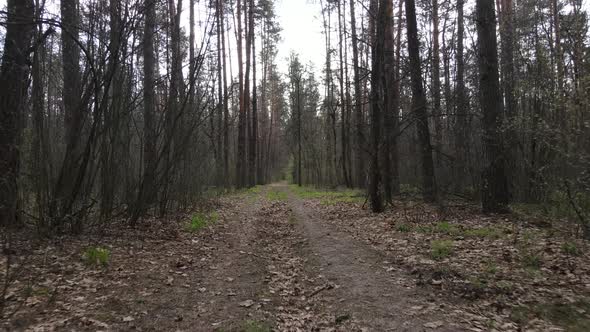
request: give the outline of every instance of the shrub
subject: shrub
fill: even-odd
[[[411,231],[411,226],[407,224],[405,224],[401,223],[403,224],[398,224],[396,227],[397,231],[401,232],[406,233]]]
[[[456,235],[460,233],[461,232],[458,228],[457,226],[453,225],[446,221],[443,221],[436,224],[436,228],[437,232],[450,235]]]
[[[579,256],[581,253],[579,249],[576,244],[576,243],[567,241],[569,242],[567,242],[563,243],[562,247],[562,251],[566,254],[572,256]]]
[[[453,251],[453,241],[447,240],[435,240],[431,242],[431,255],[433,259],[437,260],[441,260],[451,255]]]
[[[106,266],[109,264],[110,256],[110,251],[107,249],[96,247],[91,247],[86,249],[83,255],[84,260],[87,265]]]
[[[271,328],[265,323],[252,320],[249,320],[245,322],[243,331],[247,332],[270,332]]]
[[[538,254],[532,253],[527,253],[522,256],[522,260],[523,264],[526,268],[528,268],[536,270],[540,269],[540,268],[542,264],[542,258]]]

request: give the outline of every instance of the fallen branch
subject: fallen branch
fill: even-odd
[[[327,284],[325,285],[311,293],[308,297],[310,298],[316,295],[325,290],[330,290],[334,288],[334,285],[332,284]]]

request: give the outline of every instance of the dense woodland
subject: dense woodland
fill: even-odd
[[[0,218],[4,226],[32,224],[43,234],[66,231],[81,232],[85,227],[124,217],[132,224],[151,214],[161,216],[187,207],[205,195],[263,184],[286,178],[300,185],[366,188],[372,210],[380,213],[398,194],[421,193],[424,200],[441,204],[450,199],[481,200],[485,212],[507,212],[514,203],[533,203],[566,211],[573,221],[587,225],[589,208],[590,130],[588,119],[588,17],[582,0],[416,1],[412,0],[320,1],[326,58],[323,64],[305,64],[292,52],[287,72],[281,72],[277,52],[281,29],[271,0],[204,1],[102,0],[9,0],[2,13],[3,41],[0,99]]]
[[[590,73],[589,4],[580,0],[299,0],[298,6],[314,6],[315,18],[289,12],[304,24],[317,26],[322,61],[311,62],[302,50],[288,50],[290,25],[284,14],[286,0],[0,0],[0,280],[0,330],[279,331],[590,331]]]

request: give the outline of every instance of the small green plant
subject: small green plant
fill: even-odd
[[[499,280],[501,281],[497,282],[496,287],[501,291],[505,293],[511,293],[514,289],[514,285],[512,282],[504,280]]]
[[[481,290],[487,288],[488,282],[485,278],[480,277],[476,276],[472,276],[468,278],[469,283],[476,289]]]
[[[252,320],[247,320],[244,324],[243,331],[246,332],[269,332],[272,330],[271,329],[266,323]]]
[[[403,233],[407,233],[411,231],[411,227],[410,225],[401,223],[396,226],[396,230]]]
[[[576,243],[567,241],[569,242],[567,242],[563,243],[562,247],[562,251],[566,254],[570,256],[579,256],[581,253],[579,249],[576,244]]]
[[[433,228],[430,226],[421,225],[416,228],[416,230],[419,234],[420,233],[428,234],[433,233]]]
[[[453,225],[446,221],[443,221],[436,224],[436,228],[437,232],[450,235],[457,235],[461,233],[460,229],[457,226]]]
[[[486,274],[491,275],[495,275],[498,271],[498,267],[496,263],[492,261],[488,261],[485,266],[484,271]]]
[[[577,332],[590,331],[590,319],[586,313],[590,308],[590,304],[582,301],[572,303],[561,303],[557,302],[541,303],[529,306],[518,306],[513,308],[510,317],[513,321],[523,325],[532,320],[538,318],[543,318],[562,328],[567,331]]]
[[[431,242],[431,257],[436,260],[441,260],[450,256],[453,252],[453,241],[447,240],[435,240]]]
[[[109,264],[110,256],[110,252],[108,249],[97,247],[89,247],[84,251],[83,256],[84,260],[87,265],[96,266],[106,266]]]
[[[207,214],[205,213],[197,213],[192,215],[190,222],[187,227],[190,232],[196,232],[200,230],[210,224],[216,223],[220,217],[216,211],[213,211]]]
[[[538,254],[527,252],[529,253],[525,253],[522,257],[522,262],[523,264],[526,268],[535,270],[539,270],[542,265],[542,258]]]

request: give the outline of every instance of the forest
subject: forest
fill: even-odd
[[[273,331],[590,331],[590,3],[580,0],[0,0],[0,331],[82,330]],[[294,50],[285,15],[302,25],[314,25],[318,36],[300,36],[321,41],[321,49]],[[316,12],[312,18],[293,8],[310,8]]]

